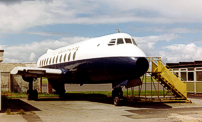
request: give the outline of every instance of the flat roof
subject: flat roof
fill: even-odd
[[[171,68],[179,68],[192,67],[202,67],[202,61],[195,61],[193,62],[186,62],[172,63],[165,63]]]

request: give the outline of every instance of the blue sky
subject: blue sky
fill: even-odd
[[[201,9],[202,1],[200,0],[196,0],[192,1],[188,0],[153,0],[151,1],[145,0],[84,0],[7,0],[0,0],[0,49],[5,50],[4,56],[5,54],[4,62],[14,63],[35,62],[48,49],[55,49],[60,47],[66,45],[88,39],[114,33],[118,33],[116,29],[120,29],[121,32],[127,33],[134,37],[139,47],[145,52],[147,56],[162,57],[162,60],[166,62],[176,62],[187,61],[202,60],[202,7]]]

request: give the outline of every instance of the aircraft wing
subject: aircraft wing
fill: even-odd
[[[51,78],[49,77],[54,78],[60,77],[63,75],[61,74],[65,74],[68,72],[63,69],[55,69],[43,68],[27,67],[15,67],[10,73],[14,75],[20,75],[26,77],[46,77]]]

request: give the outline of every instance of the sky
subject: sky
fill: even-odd
[[[130,0],[0,0],[0,49],[4,51],[4,63],[21,63],[36,62],[39,57],[47,51],[47,49],[54,49],[91,38],[117,33],[117,28],[123,33],[128,33],[133,37],[138,45],[145,53],[148,57],[161,57],[164,62],[169,63],[202,60],[202,0]]]

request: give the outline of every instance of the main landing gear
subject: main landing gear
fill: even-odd
[[[113,101],[115,106],[119,106],[124,105],[124,103],[123,92],[121,87],[117,87],[118,88],[114,88],[112,91],[112,95]]]
[[[37,100],[38,98],[38,94],[37,90],[33,90],[33,81],[37,80],[35,79],[37,78],[28,77],[26,78],[22,78],[26,81],[29,82],[29,89],[27,91],[27,99],[30,100]]]

